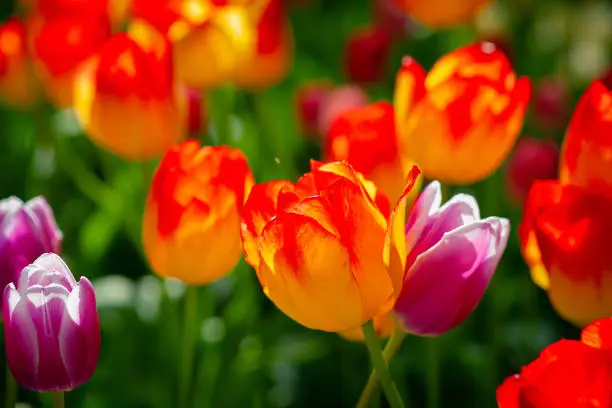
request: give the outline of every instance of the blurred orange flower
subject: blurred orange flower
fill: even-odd
[[[197,141],[186,141],[168,151],[156,170],[146,203],[143,224],[143,240],[144,250],[154,272],[160,276],[177,278],[188,284],[197,285],[209,283],[231,272],[240,258],[240,219],[245,199],[249,192],[254,180],[246,159],[240,150],[225,146],[211,147],[201,147]]]
[[[612,324],[612,319],[606,318],[593,323],[583,330],[581,341],[561,340],[545,348],[537,359],[522,369],[521,373],[507,378],[497,391],[498,408],[532,408],[593,407],[608,407],[612,405]]]
[[[133,0],[132,16],[145,20],[166,36],[173,43],[175,67],[178,79],[190,87],[210,87],[220,85],[231,80],[240,65],[245,63],[252,55],[255,42],[255,30],[246,7],[226,0]]]
[[[71,107],[73,100],[73,81],[76,68],[102,45],[110,35],[110,23],[107,17],[91,16],[74,16],[68,15],[47,20],[40,16],[35,16],[31,22],[31,47],[38,73],[47,94],[58,107],[63,108]]]
[[[427,75],[417,62],[408,57],[404,59],[396,80],[395,105],[401,153],[409,152],[422,169],[426,177],[450,184],[469,184],[487,177],[497,169],[511,149],[521,129],[530,94],[530,81],[527,77],[517,78],[506,57],[494,44],[486,42],[460,48],[440,58]]]
[[[336,161],[345,160],[368,179],[374,182],[379,189],[394,203],[399,198],[404,188],[405,176],[414,163],[401,160],[398,154],[397,139],[395,129],[395,118],[393,105],[388,102],[378,102],[362,107],[354,107],[343,112],[332,123],[325,140],[324,158],[328,161]],[[418,192],[418,185],[413,191]]]
[[[23,21],[13,18],[8,20],[0,25],[0,99],[8,105],[18,108],[25,108],[32,107],[37,101],[39,96],[37,84],[30,62],[27,47],[27,42],[26,27]]]
[[[560,172],[560,182],[595,189],[601,193],[612,194],[612,141],[610,137],[612,133],[612,90],[608,89],[601,81],[595,81],[580,99],[566,133],[562,153]]]
[[[492,2],[492,0],[395,0],[396,4],[417,21],[432,28],[440,28],[449,27],[461,24],[468,23],[482,7]]]
[[[241,228],[245,259],[256,271],[265,293],[284,313],[306,327],[333,332],[341,332],[357,328],[375,316],[389,311],[400,288],[403,271],[386,263],[383,255],[390,207],[388,199],[376,189],[375,184],[366,179],[345,162],[320,163],[311,162],[311,171],[299,179],[296,184],[279,180],[257,185],[253,189],[246,203]],[[415,166],[407,178],[408,190],[415,184],[420,173]]]
[[[136,160],[143,160],[161,156],[169,148],[180,141],[186,134],[187,97],[186,90],[177,86],[174,79],[170,46],[163,36],[144,23],[135,22],[130,28],[130,32],[117,34],[110,39],[85,63],[78,70],[75,78],[74,105],[77,116],[86,132],[95,143],[125,159]]]

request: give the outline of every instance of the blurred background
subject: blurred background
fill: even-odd
[[[308,169],[309,158],[321,158],[321,130],[308,130],[323,114],[333,118],[335,105],[360,105],[367,101],[392,100],[395,74],[404,55],[411,55],[427,69],[446,52],[482,39],[493,41],[505,50],[518,75],[528,75],[534,83],[531,104],[515,155],[493,177],[472,186],[451,189],[477,195],[484,215],[500,215],[511,219],[513,235],[489,290],[475,313],[460,327],[436,339],[408,337],[390,367],[408,406],[425,407],[428,387],[439,387],[438,407],[495,407],[495,390],[502,380],[536,357],[542,348],[562,337],[577,338],[580,332],[557,316],[544,292],[533,284],[519,250],[516,230],[521,218],[521,198],[532,179],[556,177],[555,146],[559,146],[576,101],[593,79],[606,76],[612,49],[612,2],[591,0],[499,0],[484,8],[471,23],[450,29],[430,30],[407,18],[388,0],[326,1],[284,1],[293,27],[295,50],[290,70],[281,83],[255,93],[225,85],[214,92],[230,114],[224,142],[244,150],[258,182],[279,178],[294,180]],[[73,112],[43,104],[35,109],[0,108],[0,197],[13,195],[26,199],[43,194],[52,206],[64,235],[63,254],[75,275],[87,275],[96,287],[102,331],[102,347],[98,369],[91,381],[66,396],[68,407],[175,407],[184,286],[178,281],[160,279],[151,273],[141,250],[140,228],[144,201],[156,162],[127,162],[93,145],[80,128]],[[355,405],[370,370],[365,345],[345,340],[337,335],[305,329],[277,310],[263,294],[254,272],[243,260],[231,275],[200,289],[195,407],[346,407]],[[216,113],[198,105],[201,114],[194,135],[215,144],[220,137],[212,122]],[[19,400],[33,407],[51,406],[48,397],[20,389]],[[12,0],[1,0],[0,20],[4,21],[17,11]],[[359,43],[356,57],[350,47],[365,27],[375,31]],[[550,142],[552,155],[533,148],[534,139]],[[303,91],[314,85],[324,84],[323,91]],[[0,365],[4,367],[4,355],[0,352]]]

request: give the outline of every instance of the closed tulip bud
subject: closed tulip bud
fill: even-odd
[[[352,107],[365,106],[368,102],[368,96],[362,88],[356,85],[343,85],[330,91],[323,101],[319,111],[318,124],[318,130],[320,135],[327,135],[330,127],[339,114]]]
[[[303,132],[310,136],[318,135],[318,122],[324,100],[330,92],[332,88],[331,82],[323,81],[313,81],[300,85],[295,94],[295,107],[297,118]]]
[[[290,67],[293,55],[293,41],[291,25],[284,9],[283,0],[266,0],[264,6],[250,6],[249,11],[252,23],[255,28],[255,50],[246,62],[238,65],[233,77],[236,84],[240,87],[250,89],[255,89],[272,86],[280,82],[286,75]]]
[[[408,153],[422,169],[426,177],[450,184],[470,184],[489,176],[499,167],[514,144],[521,129],[530,94],[530,81],[525,77],[517,79],[506,57],[491,43],[480,43],[460,48],[440,58],[427,75],[417,62],[408,57],[404,59],[396,80],[395,105],[400,151]]]
[[[89,280],[83,277],[77,282],[68,267],[57,254],[48,253],[42,255],[22,271],[18,281],[10,284],[5,288],[3,296],[3,315],[5,327],[6,355],[10,369],[17,382],[27,389],[44,392],[74,389],[89,380],[96,369],[100,346],[100,330],[94,289]]]
[[[376,316],[389,311],[401,284],[401,271],[396,264],[386,264],[383,256],[390,205],[388,199],[376,189],[374,184],[366,179],[345,162],[320,163],[311,162],[311,171],[300,178],[295,185],[288,181],[277,180],[255,186],[246,202],[241,227],[245,259],[255,269],[265,294],[278,308],[295,321],[309,328],[333,332],[343,332],[357,328]],[[417,183],[419,171],[415,166],[407,177],[407,192]],[[394,241],[399,232],[395,229],[391,234]],[[405,208],[405,199],[397,207]]]
[[[560,182],[580,186],[595,190],[600,193],[612,194],[612,142],[609,136],[612,132],[612,89],[608,88],[600,81],[595,81],[582,96],[576,108],[567,130],[562,148],[560,171]]]
[[[535,118],[542,127],[556,129],[562,124],[566,123],[570,98],[570,90],[568,85],[560,79],[550,78],[546,78],[538,83],[534,90],[533,106],[533,110]]]
[[[414,163],[406,163],[402,162],[398,153],[397,141],[395,129],[395,119],[393,105],[388,102],[378,102],[362,107],[350,108],[339,115],[332,124],[325,139],[324,158],[328,161],[338,161],[345,160],[368,179],[374,182],[379,189],[393,202],[399,199],[404,187],[405,175]],[[413,191],[418,191],[418,186]]]
[[[441,207],[441,188],[439,182],[433,182],[426,187],[414,205],[406,224],[404,272],[403,286],[393,309],[398,320],[408,332],[426,336],[440,335],[456,327],[468,317],[480,302],[505,249],[509,233],[509,223],[507,219],[495,217],[480,219],[478,206],[473,197],[461,194],[453,197]]]
[[[15,196],[0,200],[0,289],[4,289],[10,282],[16,282],[22,269],[31,263],[45,252],[59,252],[61,248],[62,234],[55,221],[52,210],[44,198],[39,196],[25,203]]]
[[[240,259],[240,220],[244,202],[254,182],[253,176],[246,159],[240,150],[225,146],[200,148],[198,141],[186,141],[168,151],[155,172],[145,208],[143,224],[143,243],[145,252],[153,271],[160,276],[177,278],[188,284],[197,285],[209,283],[231,272]]]
[[[25,24],[21,20],[15,19],[10,19],[0,25],[0,99],[5,103],[10,106],[18,108],[28,108],[33,106],[38,100],[38,92],[36,80],[31,66],[27,48],[27,40]]]
[[[190,138],[199,138],[207,123],[204,98],[203,100],[201,93],[189,88],[187,91],[187,124],[188,134]]]
[[[345,70],[347,78],[352,82],[367,84],[377,83],[383,80],[387,69],[387,65],[391,48],[391,38],[387,30],[378,26],[374,26],[361,29],[352,33],[349,38],[346,44],[345,59]]]
[[[464,0],[460,1],[452,0],[394,0],[403,10],[420,23],[433,28],[440,28],[451,27],[470,22],[479,10],[486,5],[492,2],[492,0]]]
[[[145,160],[162,156],[166,150],[181,140],[186,135],[186,109],[187,97],[185,89],[175,83],[170,45],[162,36],[149,26],[136,22],[130,28],[130,32],[117,34],[107,41],[76,73],[74,95],[75,111],[80,122],[89,137],[100,146],[125,159],[132,160]]]
[[[46,93],[58,108],[68,108],[73,106],[73,96],[74,76],[76,69],[102,45],[110,35],[110,23],[107,17],[89,16],[77,16],[67,15],[48,20],[41,17],[34,18],[32,25],[32,48],[38,73]]]

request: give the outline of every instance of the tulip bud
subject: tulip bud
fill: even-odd
[[[317,127],[322,105],[325,99],[330,92],[332,87],[330,83],[325,81],[313,81],[301,85],[297,90],[295,94],[295,102],[298,121],[304,133],[311,135],[317,134]]]
[[[552,78],[545,78],[538,83],[534,90],[533,109],[534,115],[539,124],[544,127],[555,129],[560,125],[564,125],[567,121],[568,109],[570,105],[570,90],[567,84],[563,80]]]
[[[359,83],[370,84],[379,82],[384,78],[391,47],[391,38],[388,31],[378,26],[366,28],[353,32],[347,41],[345,55],[345,68],[347,77],[350,81]]]
[[[553,179],[557,176],[559,156],[559,151],[555,143],[531,138],[527,138],[520,141],[509,161],[506,174],[506,185],[509,194],[517,204],[521,204],[524,202],[534,181],[538,180]]]
[[[329,92],[326,98],[324,99],[320,108],[318,120],[318,130],[320,135],[327,135],[330,127],[334,120],[342,113],[348,109],[354,107],[363,106],[368,103],[368,97],[362,88],[356,85],[343,85]]]
[[[200,92],[198,92],[192,89],[187,89],[187,127],[189,138],[198,139],[206,125],[206,116],[204,100]]]
[[[405,260],[403,286],[394,308],[396,316],[407,331],[420,335],[433,336],[442,334],[461,324],[472,312],[480,302],[505,249],[509,233],[509,221],[503,218],[491,217],[481,220],[478,206],[473,197],[462,194],[456,195],[441,207],[441,188],[439,182],[433,182],[426,187],[415,204],[406,225],[406,240],[407,256]]]
[[[28,265],[45,252],[60,252],[62,239],[62,234],[55,221],[52,210],[44,198],[40,196],[30,200],[24,204],[18,197],[10,197],[0,201],[0,289],[4,289],[10,282],[16,282],[22,269]]]
[[[372,0],[373,13],[378,26],[384,29],[394,38],[405,38],[410,32],[414,25],[407,14],[392,0]]]
[[[26,388],[37,391],[46,392],[73,389],[89,380],[96,368],[100,346],[100,333],[94,288],[88,279],[83,277],[77,282],[68,267],[58,255],[46,252],[23,270],[17,282],[9,284],[5,289],[3,295],[3,316],[5,324],[5,339],[7,360],[11,371],[17,382]]]

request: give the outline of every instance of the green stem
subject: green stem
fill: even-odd
[[[58,391],[56,392],[52,392],[53,406],[53,408],[64,408],[65,404],[64,391]]]
[[[214,144],[219,145],[229,144],[230,138],[230,115],[233,108],[233,96],[234,90],[228,86],[223,86],[218,88],[207,91],[204,96],[206,108],[209,117],[209,121],[212,123],[215,133],[216,138],[213,139]]]
[[[183,334],[182,357],[180,392],[180,407],[185,408],[189,406],[189,396],[191,387],[195,344],[195,329],[197,325],[197,319],[198,287],[194,286],[187,286],[184,301],[184,323]]]
[[[6,378],[6,383],[5,408],[14,408],[16,404],[17,400],[17,385],[15,380],[7,363]]]
[[[398,326],[392,334],[385,347],[383,353],[383,358],[388,365],[389,363],[399,349],[403,341],[407,337],[407,333]],[[379,382],[377,373],[374,369],[369,376],[367,384],[363,390],[356,408],[366,408],[372,398],[372,396],[378,388]]]
[[[371,320],[364,324],[362,328],[365,340],[375,371],[378,375],[387,399],[391,408],[403,408],[404,404],[392,378],[386,361],[381,351],[380,346],[372,320]]]
[[[437,408],[439,405],[439,360],[438,339],[434,338],[429,338],[426,345],[427,351],[427,408]]]

